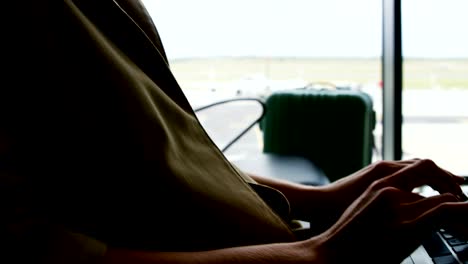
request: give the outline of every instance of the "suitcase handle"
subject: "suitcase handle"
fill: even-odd
[[[309,83],[304,87],[298,89],[306,89],[325,90],[349,90],[356,89],[349,86],[338,86],[335,84],[331,82],[325,81],[320,81],[316,82],[311,82]]]
[[[325,81],[321,81],[317,82],[312,82],[308,83],[305,87],[299,89],[319,89],[324,90],[322,89],[332,90],[336,90],[337,88],[337,86],[333,83]]]

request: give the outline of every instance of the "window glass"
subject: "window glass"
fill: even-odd
[[[404,158],[431,158],[444,167],[458,174],[468,175],[468,35],[465,28],[468,23],[468,18],[465,11],[468,7],[468,1],[462,0],[403,0],[402,5],[402,28],[403,50],[403,118],[402,145]]]
[[[178,81],[194,108],[224,99],[248,97],[264,98],[275,90],[300,88],[312,83],[323,82],[332,83],[338,86],[361,89],[372,95],[379,122],[381,117],[381,77],[382,11],[381,1],[369,0],[286,0],[244,0],[230,1],[208,0],[189,1],[179,0],[144,0],[148,10],[155,22],[168,55],[171,67]],[[223,145],[258,115],[258,108],[253,107],[239,107],[237,111],[231,109],[221,116],[213,114],[197,114],[205,127],[219,145]],[[261,130],[256,126],[226,153],[232,157],[245,155],[249,152],[262,151]],[[375,132],[377,147],[380,148],[380,121]],[[215,125],[220,122],[230,125]]]

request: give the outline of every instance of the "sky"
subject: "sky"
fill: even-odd
[[[254,56],[303,57],[380,57],[382,42],[382,4],[380,0],[165,0],[142,0],[157,26],[167,53],[170,59],[201,57],[231,56],[240,57]],[[468,58],[468,17],[466,13],[468,6],[468,0],[403,0],[402,7],[403,35],[403,53],[405,57],[456,58]]]

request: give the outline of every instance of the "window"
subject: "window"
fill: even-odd
[[[157,26],[170,61],[171,68],[190,102],[195,108],[222,99],[244,97],[264,97],[276,89],[293,89],[303,87],[309,83],[328,82],[336,85],[361,89],[370,94],[374,100],[374,106],[380,122],[382,101],[381,74],[382,20],[382,2],[373,0],[330,0],[326,1],[310,0],[248,0],[228,1],[206,0],[193,1],[173,0],[143,0]],[[259,129],[255,128],[227,153],[231,157],[243,155],[251,151],[261,151],[262,145]],[[220,146],[225,144],[228,137],[215,136],[227,126],[211,125],[206,116],[199,116],[205,127],[212,136],[221,140]],[[238,112],[229,119],[234,130],[245,119],[236,123],[240,116],[246,117],[250,113]],[[376,141],[380,146],[381,126],[379,121],[376,132]]]
[[[403,158],[430,158],[447,169],[461,175],[468,175],[468,35],[463,32],[468,20],[464,10],[468,9],[468,2],[464,0],[403,0],[402,5],[402,27],[403,67],[403,91],[402,100],[403,116],[402,139]]]

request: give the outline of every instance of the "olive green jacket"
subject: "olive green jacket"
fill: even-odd
[[[9,243],[13,251],[26,248],[37,251],[35,256],[44,255],[48,262],[86,263],[94,257],[105,253],[106,246],[165,251],[189,251],[274,242],[293,241],[294,237],[288,225],[258,195],[249,184],[254,182],[230,164],[204,131],[170,70],[161,41],[155,28],[145,9],[138,0],[51,0],[47,1],[24,1],[23,8],[28,11],[24,19],[30,24],[19,34],[11,34],[12,49],[19,54],[11,63],[9,75],[15,82],[2,96],[4,121],[0,131],[1,182],[7,202],[2,202],[2,209],[10,216],[2,222],[2,229],[14,243]],[[25,212],[20,218],[18,211]]]

